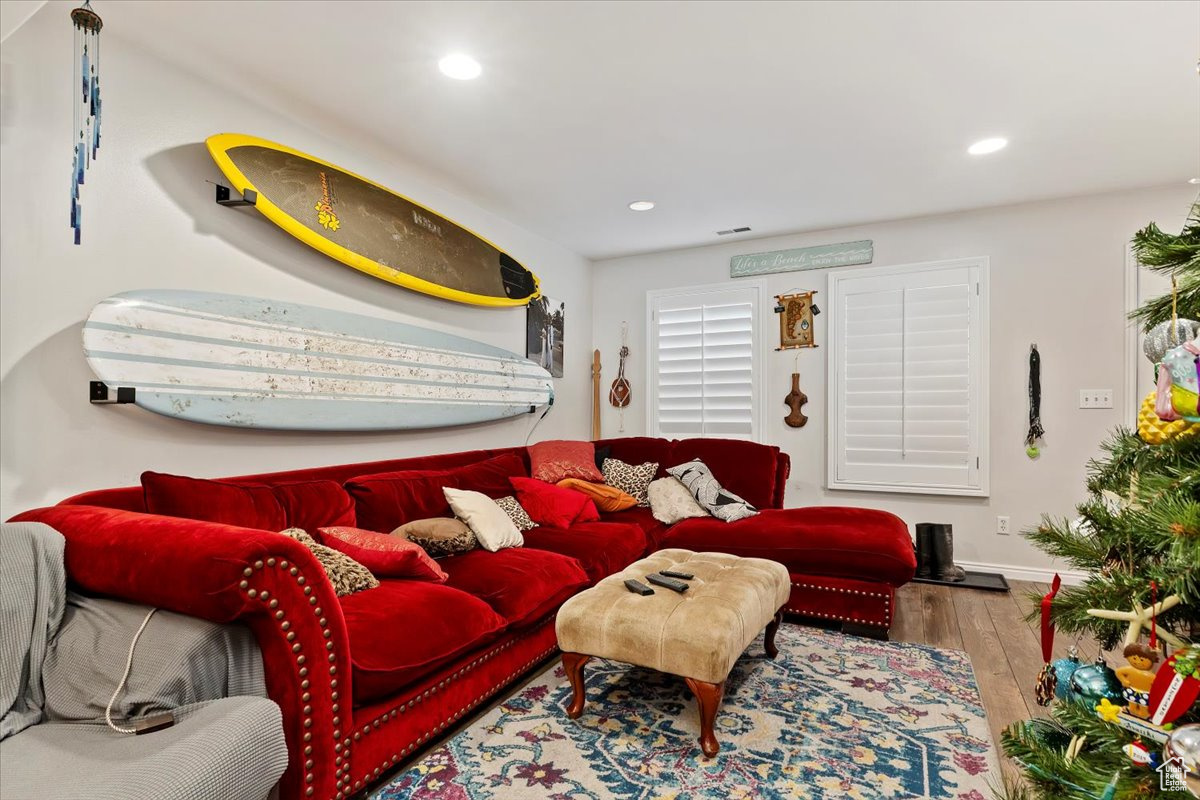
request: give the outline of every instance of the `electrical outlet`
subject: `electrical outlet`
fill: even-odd
[[[1006,535],[1010,534],[1010,516],[997,516],[996,521],[996,534]]]
[[[1112,389],[1086,389],[1079,391],[1079,408],[1084,409],[1095,409],[1106,408],[1111,409],[1113,405]]]

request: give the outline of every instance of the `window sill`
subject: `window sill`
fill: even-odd
[[[987,487],[956,487],[859,483],[840,481],[830,481],[825,488],[831,491],[850,491],[886,493],[973,497],[985,498],[991,496]]]

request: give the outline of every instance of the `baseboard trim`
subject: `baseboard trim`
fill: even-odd
[[[1087,573],[1073,570],[1060,570],[981,562],[964,561],[955,559],[956,564],[966,569],[974,571],[997,572],[1003,574],[1007,579],[1045,583],[1052,581],[1054,575],[1058,574],[1065,585],[1076,585],[1081,583],[1087,578]]]

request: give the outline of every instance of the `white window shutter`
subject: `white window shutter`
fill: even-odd
[[[756,284],[739,288],[692,289],[675,292],[651,292],[648,297],[649,319],[649,381],[650,396],[648,428],[651,434],[671,437],[708,436],[755,439],[758,435],[757,350],[757,326],[760,286]]]
[[[986,495],[986,259],[970,260],[836,273],[830,277],[830,406],[828,483],[830,488]]]

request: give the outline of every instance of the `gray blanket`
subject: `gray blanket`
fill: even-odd
[[[267,697],[261,653],[252,632],[243,625],[221,625],[159,609],[150,620],[137,643],[127,684],[113,708],[114,720],[144,716],[208,700],[234,696]],[[106,704],[120,681],[132,639],[151,607],[69,593],[59,633],[49,649],[43,671],[46,717],[53,721],[87,721],[103,719]]]
[[[0,703],[0,741],[42,721],[44,712],[43,665],[49,646],[57,634],[63,616],[66,580],[63,560],[64,538],[56,531],[41,523],[7,523],[0,535]]]

